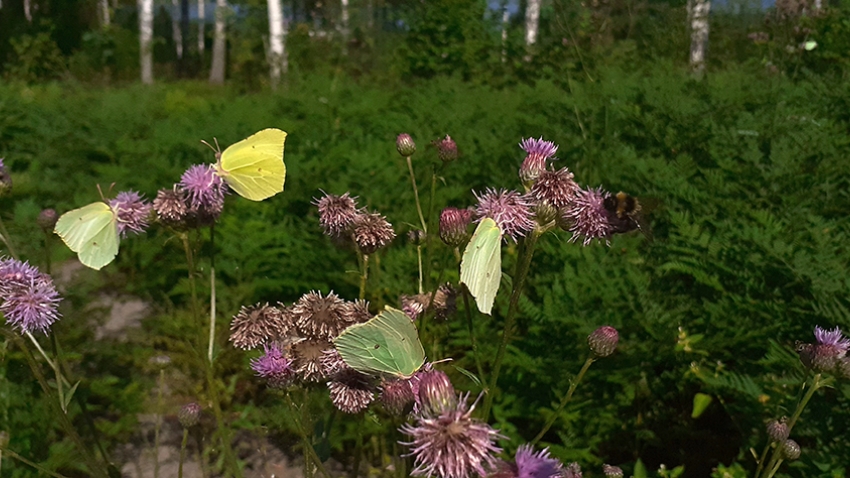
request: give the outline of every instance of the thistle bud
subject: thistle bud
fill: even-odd
[[[201,411],[201,407],[198,403],[192,402],[183,406],[178,413],[178,419],[181,425],[185,428],[191,428],[199,423]]]
[[[799,458],[801,453],[801,449],[798,443],[793,440],[788,439],[783,443],[781,451],[783,457],[788,460],[795,460]]]
[[[458,155],[458,150],[455,141],[451,139],[448,134],[444,139],[434,142],[438,149],[438,158],[445,163],[451,162],[457,159]]]
[[[843,357],[839,362],[837,367],[837,371],[838,375],[845,379],[850,379],[850,357]]]
[[[458,247],[468,240],[470,236],[468,230],[473,218],[473,212],[468,209],[461,209],[449,207],[441,211],[439,228],[440,238],[448,245],[454,247]]]
[[[36,222],[40,228],[46,232],[52,232],[54,228],[58,218],[57,213],[54,209],[50,208],[41,211],[37,217]]]
[[[413,391],[410,380],[394,380],[385,382],[381,386],[381,391],[380,400],[384,408],[391,414],[396,416],[401,415],[404,411],[414,400]]]
[[[408,240],[413,244],[418,246],[424,244],[426,239],[426,234],[424,231],[417,229],[408,232]]]
[[[609,356],[615,351],[619,339],[617,330],[610,326],[602,326],[597,329],[591,334],[588,337],[588,344],[592,352],[598,357],[605,357]]]
[[[12,186],[12,180],[5,165],[3,161],[4,158],[0,158],[0,196],[3,196],[11,192]]]
[[[603,467],[603,472],[606,478],[623,478],[624,474],[621,468],[606,464]]]
[[[445,410],[454,408],[457,404],[457,399],[455,390],[447,375],[443,372],[438,370],[432,370],[430,371],[422,372],[418,374],[418,391],[416,399],[420,409],[424,414],[435,416],[440,414]]]
[[[790,432],[786,423],[786,418],[784,416],[779,420],[771,420],[766,427],[767,433],[772,442],[781,443],[787,440]]]
[[[396,146],[398,151],[401,156],[408,157],[413,155],[416,150],[416,146],[412,138],[409,134],[404,133],[398,135],[396,142]]]

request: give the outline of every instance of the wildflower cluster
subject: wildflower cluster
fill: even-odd
[[[375,212],[369,212],[362,208],[357,208],[356,199],[347,193],[340,196],[328,194],[315,201],[319,211],[319,221],[324,233],[339,242],[355,244],[359,251],[367,255],[372,254],[390,243],[396,236],[394,229],[384,216]]]
[[[0,263],[0,310],[5,317],[6,323],[23,333],[29,333],[40,331],[46,334],[50,326],[60,318],[57,308],[60,298],[50,277],[42,273],[35,267],[25,262],[9,258],[1,258]]]
[[[159,190],[153,204],[159,223],[180,230],[198,228],[213,224],[221,214],[224,204],[224,199],[227,187],[212,165],[193,165],[186,170],[178,183],[173,185],[170,189],[163,189]]]

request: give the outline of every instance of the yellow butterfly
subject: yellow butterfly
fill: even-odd
[[[235,192],[249,200],[260,201],[283,191],[286,170],[283,158],[285,141],[287,133],[278,129],[270,128],[261,131],[245,139],[230,146],[222,152],[216,148],[217,162],[215,168],[217,173]]]

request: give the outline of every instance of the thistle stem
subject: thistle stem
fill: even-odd
[[[554,412],[547,420],[543,427],[537,435],[531,442],[532,446],[537,444],[551,427],[565,407],[570,401],[578,385],[581,381],[591,365],[595,360],[594,356],[590,355],[586,360],[578,375],[572,380],[567,393],[562,398],[558,407]]]
[[[286,396],[289,407],[294,412],[293,415],[295,418],[296,431],[301,439],[305,454],[305,467],[307,467],[309,461],[313,461],[313,462],[320,473],[327,478],[331,478],[331,477],[312,445],[312,444],[303,424],[303,418],[297,413],[299,409],[292,400],[291,396],[287,392]]]
[[[178,478],[183,478],[183,466],[187,444],[189,432],[187,428],[183,428],[183,435],[182,439],[179,459],[178,470]]]
[[[497,386],[502,363],[504,358],[507,346],[513,337],[515,327],[518,304],[530,266],[537,240],[541,232],[535,228],[523,241],[513,280],[513,289],[511,294],[500,345],[493,366],[493,370],[488,388],[482,413],[484,421],[488,421]]]
[[[64,475],[51,471],[34,462],[31,461],[16,453],[11,450],[7,449],[0,449],[0,452],[5,451],[8,456],[25,464],[45,474],[55,478],[69,478]]]
[[[159,462],[158,455],[160,440],[160,435],[162,419],[162,410],[163,390],[165,375],[164,369],[161,369],[157,386],[157,405],[155,426],[154,449],[154,478],[159,478]]]
[[[468,331],[471,343],[473,356],[475,361],[479,377],[482,383],[486,385],[486,381],[480,359],[477,343],[474,332],[472,317],[472,312],[469,299],[469,293],[466,287],[462,287],[462,291],[465,309]]]
[[[423,213],[419,197],[417,184],[416,183],[414,171],[413,169],[411,156],[407,156],[406,159],[411,180],[412,187],[414,192],[416,206],[420,221],[423,231],[427,233],[428,229]]]
[[[417,246],[418,271],[419,272],[418,281],[418,293],[421,294],[424,292],[423,285],[423,273],[422,252],[422,248],[421,244]]]
[[[65,413],[61,408],[57,406],[56,415],[58,416],[60,425],[75,445],[81,454],[89,469],[90,473],[99,478],[108,478],[108,474],[104,471],[99,463],[84,444],[81,438]],[[58,405],[58,401],[54,401],[54,395],[33,355],[21,338],[12,332],[4,331],[4,333],[7,337],[12,339],[23,353],[26,360],[43,391],[48,398],[48,402]]]
[[[215,275],[215,271],[214,267],[210,267],[210,286],[211,290],[210,297],[210,308],[209,331],[208,358],[210,364],[212,365],[214,358],[215,329],[216,327],[216,298]]]
[[[361,274],[360,278],[359,299],[364,301],[366,294],[366,286],[368,278],[369,255],[358,252],[361,257]]]
[[[2,217],[0,217],[0,240],[5,244],[10,256],[18,260],[18,257],[11,243],[11,240],[4,223],[2,220]]]

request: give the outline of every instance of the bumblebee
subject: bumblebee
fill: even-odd
[[[645,233],[648,231],[641,215],[642,207],[637,198],[621,191],[616,194],[607,196],[604,200],[603,205],[608,214],[608,220],[611,227],[612,234],[625,233],[635,230],[640,230]]]

